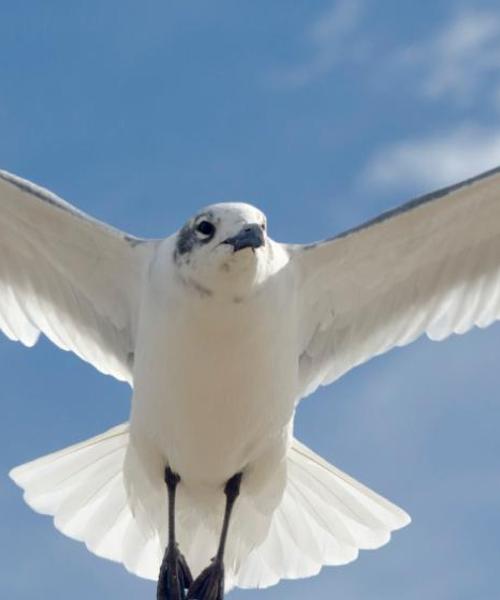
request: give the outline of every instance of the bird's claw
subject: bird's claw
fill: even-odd
[[[184,557],[179,550],[176,544],[172,547],[168,547],[160,569],[157,591],[157,600],[186,600],[186,592],[190,587],[193,582],[192,576],[190,570]]]
[[[190,587],[188,593],[187,600],[223,600],[224,596],[224,566],[220,560],[215,559],[195,580]]]

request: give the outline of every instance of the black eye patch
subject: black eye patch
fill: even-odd
[[[206,213],[185,224],[179,232],[176,242],[174,253],[174,260],[177,264],[181,256],[187,257],[189,262],[189,255],[195,248],[206,244],[212,240],[216,232],[216,226],[212,222],[214,218],[211,213]]]

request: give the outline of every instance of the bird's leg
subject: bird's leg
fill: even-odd
[[[175,537],[175,502],[176,488],[180,480],[179,475],[175,473],[167,466],[165,470],[165,481],[168,493],[168,524],[169,528],[168,543],[160,569],[157,590],[157,600],[184,600],[186,597],[186,591],[192,583],[192,577],[188,566],[184,557],[180,552]]]
[[[187,596],[188,600],[222,600],[224,597],[224,566],[223,562],[225,547],[231,514],[234,504],[239,494],[242,474],[238,473],[228,480],[225,486],[224,491],[226,498],[226,503],[223,523],[217,553],[208,567],[198,576],[190,587]]]

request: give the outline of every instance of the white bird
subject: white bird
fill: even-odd
[[[204,209],[170,238],[149,241],[132,237],[93,220],[49,192],[11,174],[0,172],[0,327],[9,338],[33,346],[41,332],[61,348],[72,351],[98,369],[134,386],[130,420],[96,437],[14,469],[10,475],[23,490],[26,502],[37,511],[54,516],[55,526],[68,536],[83,541],[93,553],[119,562],[136,575],[159,580],[157,598],[219,599],[231,587],[265,587],[284,579],[315,575],[323,565],[340,565],[356,559],[359,549],[376,548],[388,542],[391,532],[410,522],[405,512],[323,460],[292,436],[296,404],[319,386],[329,384],[354,367],[394,347],[408,344],[424,333],[436,341],[476,326],[485,327],[500,317],[500,168],[407,204],[353,230],[323,242],[307,245],[280,244],[268,237],[264,213],[247,204],[217,204]]]

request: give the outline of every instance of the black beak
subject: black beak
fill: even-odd
[[[259,224],[246,225],[237,235],[227,239],[222,243],[228,244],[233,246],[234,252],[247,248],[257,249],[265,244],[264,232]]]

